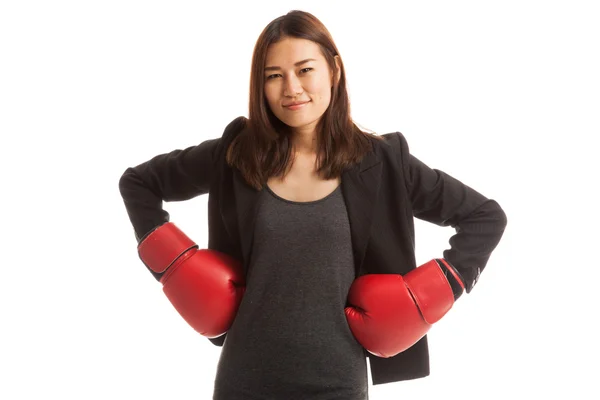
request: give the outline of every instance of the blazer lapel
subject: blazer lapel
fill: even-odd
[[[342,175],[342,191],[346,205],[350,224],[351,235],[356,276],[361,276],[367,272],[364,266],[364,261],[366,250],[370,235],[373,218],[382,179],[382,162],[373,151],[363,158],[362,162],[345,171]]]
[[[348,217],[350,222],[351,236],[356,274],[358,276],[365,274],[363,266],[364,258],[371,228],[375,206],[381,183],[382,162],[375,152],[369,152],[360,163],[354,165],[343,172],[341,182],[341,187],[347,209]],[[233,173],[233,198],[225,196],[223,205],[224,209],[230,209],[223,212],[223,216],[228,215],[224,219],[228,232],[239,239],[242,253],[245,273],[247,272],[254,235],[254,227],[258,209],[260,195],[265,189],[258,191],[246,184],[240,172],[234,168]],[[236,212],[230,213],[233,208]]]

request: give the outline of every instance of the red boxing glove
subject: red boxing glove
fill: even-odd
[[[412,346],[426,334],[434,323],[441,319],[450,309],[458,295],[453,292],[453,285],[462,293],[465,286],[457,271],[445,259],[434,259],[411,271],[403,276],[398,274],[367,274],[356,279],[349,290],[348,299],[349,306],[344,309],[349,326],[355,338],[367,351],[379,357],[388,358],[396,355]]]
[[[163,285],[163,290],[170,302],[189,325],[206,338],[215,338],[224,334],[230,327],[236,315],[245,290],[245,280],[241,264],[226,254],[212,250],[199,250],[197,245],[172,223],[168,222],[160,226],[146,235],[138,245],[139,256],[146,266],[156,273],[162,273],[160,281]]]

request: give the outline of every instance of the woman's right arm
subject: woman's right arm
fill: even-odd
[[[181,150],[176,150],[156,156],[148,161],[134,167],[127,168],[119,180],[119,189],[134,230],[138,244],[144,236],[155,228],[169,221],[169,213],[163,209],[162,202],[179,201],[190,199],[200,195],[208,193],[212,176],[215,171],[215,154],[221,138],[204,141],[197,145]]]

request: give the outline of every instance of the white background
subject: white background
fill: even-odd
[[[251,53],[260,32],[273,19],[295,8],[311,12],[329,28],[344,60],[355,122],[378,133],[402,131],[416,156],[433,168],[441,169],[500,203],[508,217],[508,227],[472,294],[464,297],[430,333],[431,377],[370,387],[371,399],[517,399],[571,396],[578,399],[598,398],[598,283],[599,202],[596,136],[600,133],[600,15],[592,1],[421,1],[270,1],[203,5],[190,1],[14,1],[4,1],[0,7],[0,165],[2,196],[0,391],[1,399],[210,399],[220,349],[188,327],[164,297],[160,286],[138,260],[134,235],[117,187],[122,171],[156,155],[218,137],[233,118],[246,114]],[[173,220],[202,247],[207,244],[207,195],[189,201],[164,205]],[[440,256],[454,231],[417,220],[417,263]]]

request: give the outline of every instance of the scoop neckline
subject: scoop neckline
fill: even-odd
[[[265,186],[269,193],[278,199],[282,201],[290,204],[301,205],[308,205],[322,202],[326,200],[330,197],[334,195],[341,187],[341,183],[336,186],[334,190],[322,198],[320,199],[309,201],[295,201],[284,198],[280,196],[271,189],[267,183]]]

